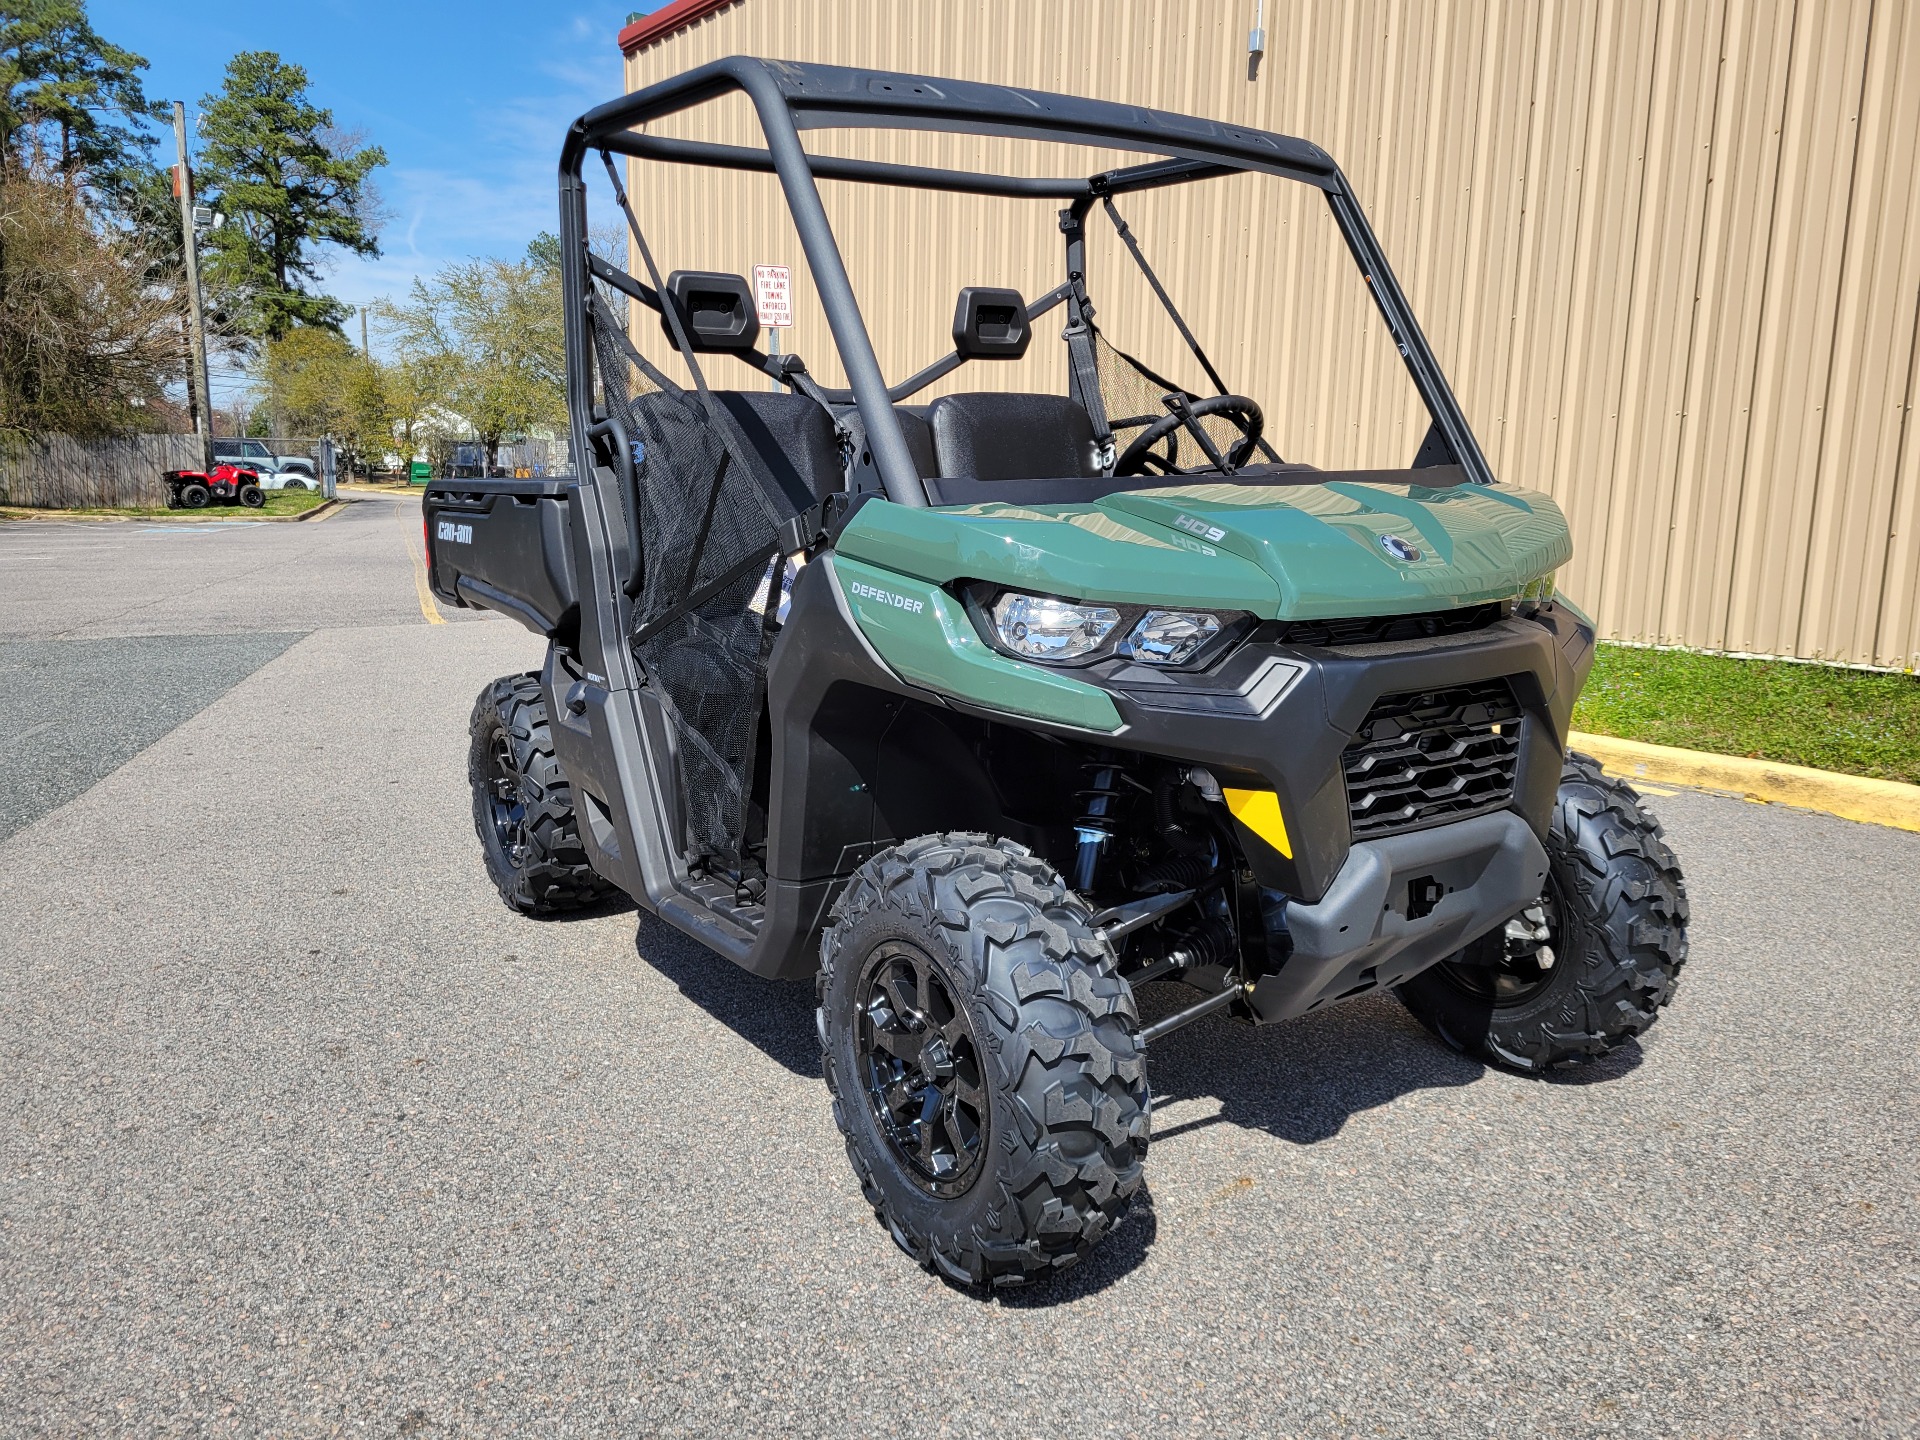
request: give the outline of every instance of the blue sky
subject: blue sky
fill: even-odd
[[[186,100],[191,114],[201,97],[217,89],[227,60],[240,49],[270,49],[307,68],[315,101],[333,110],[337,124],[361,130],[388,151],[389,165],[375,174],[388,213],[380,260],[337,258],[325,288],[351,304],[405,292],[413,277],[472,255],[519,255],[536,232],[556,228],[555,166],[564,125],[583,109],[620,94],[623,76],[615,37],[630,12],[655,9],[657,0],[611,4],[369,3],[365,0],[312,0],[299,4],[218,0],[91,0],[89,11],[100,34],[145,56],[149,97]]]

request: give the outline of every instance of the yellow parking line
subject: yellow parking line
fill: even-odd
[[[410,519],[406,512],[408,507],[395,505],[395,514],[402,526],[404,539],[412,565],[414,580],[419,606],[427,624],[440,625],[447,623],[436,607],[428,582],[428,572],[423,556],[413,542]]]

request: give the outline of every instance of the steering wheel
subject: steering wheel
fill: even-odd
[[[1114,473],[1121,476],[1151,472],[1165,474],[1182,473],[1177,465],[1178,445],[1176,440],[1165,456],[1150,453],[1157,444],[1184,427],[1198,444],[1213,469],[1230,474],[1244,464],[1254,451],[1264,430],[1264,415],[1258,404],[1246,396],[1226,394],[1190,401],[1176,392],[1162,398],[1171,412],[1149,424],[1125,449],[1116,462]],[[1242,438],[1234,443],[1224,456],[1197,421],[1216,414],[1225,418],[1242,432]]]

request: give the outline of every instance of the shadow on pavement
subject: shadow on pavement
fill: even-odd
[[[564,925],[577,922],[603,918],[625,912],[636,911],[637,907],[631,899],[623,894],[616,893],[602,902],[578,908],[528,916],[526,918],[540,924]]]
[[[1349,1117],[1418,1090],[1468,1085],[1486,1074],[1489,1067],[1446,1048],[1425,1032],[1393,998],[1378,994],[1269,1028],[1215,1016],[1173,1033],[1154,1045],[1149,1071],[1157,1108],[1212,1098],[1221,1104],[1216,1114],[1154,1126],[1155,1145],[1222,1122],[1258,1129],[1294,1144],[1310,1145],[1338,1134]],[[818,1081],[821,1071],[811,983],[767,980],[746,972],[642,910],[636,936],[637,952],[694,1003],[797,1076]],[[1592,1064],[1557,1069],[1541,1083],[1580,1086],[1611,1081],[1635,1070],[1643,1059],[1640,1044],[1631,1040]],[[1140,993],[1142,1021],[1149,1023],[1191,1001],[1191,993],[1175,985],[1155,985]]]
[[[1466,1086],[1489,1074],[1490,1066],[1449,1049],[1429,1035],[1392,996],[1380,993],[1275,1026],[1257,1028],[1226,1018],[1209,1018],[1165,1038],[1153,1048],[1149,1068],[1157,1108],[1194,1100],[1217,1099],[1219,1112],[1182,1122],[1154,1124],[1155,1145],[1223,1122],[1260,1130],[1294,1144],[1309,1145],[1336,1136],[1350,1117],[1419,1090]],[[1586,1085],[1613,1080],[1639,1067],[1643,1051],[1632,1039],[1593,1063],[1560,1068],[1535,1083],[1509,1076],[1515,1083]],[[1191,1001],[1192,992],[1174,985],[1151,986],[1139,997],[1143,1021],[1149,1023]]]
[[[1391,996],[1375,995],[1270,1028],[1214,1016],[1174,1033],[1154,1045],[1149,1067],[1156,1112],[1190,1101],[1217,1100],[1219,1111],[1188,1120],[1155,1121],[1152,1143],[1156,1148],[1221,1123],[1259,1130],[1292,1144],[1309,1145],[1337,1136],[1350,1117],[1417,1090],[1466,1086],[1488,1074],[1488,1066],[1449,1050],[1426,1033]],[[644,911],[640,913],[635,945],[641,958],[673,982],[688,999],[798,1077],[819,1081],[822,1075],[812,984],[767,980],[748,973]],[[1149,1188],[1143,1187],[1124,1219],[1083,1264],[1053,1279],[1025,1288],[986,1292],[951,1287],[970,1298],[1017,1308],[1047,1307],[1079,1300],[1117,1282],[1144,1262],[1158,1234]],[[1641,1046],[1631,1040],[1594,1064],[1554,1072],[1544,1083],[1583,1085],[1619,1078],[1641,1064]],[[1140,996],[1142,1021],[1149,1023],[1191,1001],[1191,993],[1175,985],[1149,986]]]
[[[1153,1047],[1149,1068],[1157,1109],[1196,1100],[1218,1100],[1218,1113],[1153,1127],[1156,1146],[1223,1122],[1260,1130],[1294,1144],[1309,1145],[1338,1135],[1351,1115],[1378,1107],[1412,1091],[1468,1085],[1487,1073],[1487,1066],[1440,1046],[1389,996],[1369,997],[1272,1027],[1256,1027],[1227,1018],[1210,1018],[1167,1036]],[[1140,998],[1143,1020],[1150,1021],[1191,1002],[1191,992],[1175,985],[1150,986]]]
[[[644,910],[640,912],[635,946],[641,958],[675,984],[688,999],[798,1077],[822,1080],[820,1045],[814,1019],[814,986],[809,982],[769,980],[747,972]]]

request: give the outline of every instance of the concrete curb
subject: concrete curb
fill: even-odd
[[[1818,811],[1857,821],[1920,832],[1920,786],[1861,777],[1781,763],[1705,753],[1573,731],[1568,748],[1595,757],[1607,771],[1629,781],[1638,780],[1732,793],[1753,800]]]
[[[336,495],[336,498],[326,500],[320,505],[300,515],[292,517],[275,517],[278,518],[290,518],[296,522],[314,521],[338,512],[347,503]]]

